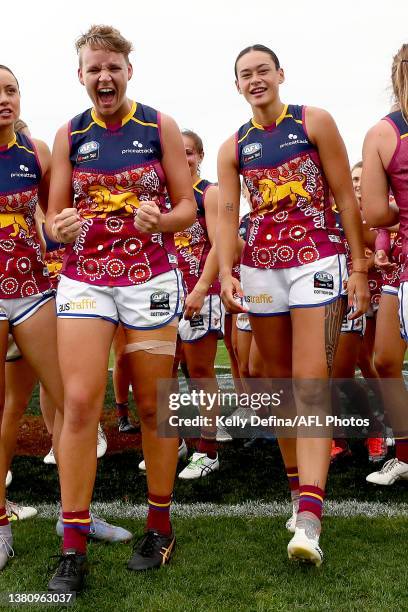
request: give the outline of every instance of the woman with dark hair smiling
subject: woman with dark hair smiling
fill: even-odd
[[[241,281],[253,334],[264,363],[264,373],[271,378],[294,378],[297,414],[313,414],[328,407],[325,381],[330,375],[345,306],[342,296],[346,272],[344,250],[334,222],[330,195],[331,191],[339,208],[341,219],[352,253],[352,271],[348,281],[348,304],[356,306],[351,318],[358,318],[368,307],[367,264],[364,253],[361,220],[353,190],[345,147],[332,117],[322,109],[282,103],[279,89],[285,77],[276,54],[264,45],[253,45],[240,52],[235,63],[236,87],[251,107],[253,117],[222,145],[219,154],[219,215],[217,229],[217,247],[224,304],[232,313],[240,310],[233,296],[232,268],[238,227],[240,184],[241,173],[249,191],[251,208],[248,236],[242,256]],[[279,438],[279,443],[289,480],[293,504],[293,517],[287,526],[294,534],[288,546],[289,557],[320,565],[324,556],[319,545],[323,501],[330,458],[331,438],[308,437]],[[323,381],[322,385],[310,384],[311,380]],[[255,299],[260,295],[267,295],[268,299]]]

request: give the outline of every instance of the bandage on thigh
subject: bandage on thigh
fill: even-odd
[[[151,354],[160,354],[174,356],[176,349],[176,341],[160,340],[151,339],[132,343],[126,345],[124,351],[125,354],[138,351],[143,351],[147,352]]]

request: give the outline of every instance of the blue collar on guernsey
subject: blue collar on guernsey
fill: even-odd
[[[69,132],[71,144],[70,153],[70,160],[74,167],[81,171],[86,169],[99,171],[103,173],[120,172],[156,162],[160,162],[162,155],[160,136],[160,116],[156,110],[140,103],[132,102],[129,112],[122,118],[121,122],[113,126],[108,125],[97,116],[94,109],[88,109],[71,120],[69,126]]]
[[[23,134],[19,133],[14,135],[11,141],[4,146],[0,148],[0,193],[20,193],[25,190],[32,189],[38,185],[41,179],[42,173],[40,164],[33,144],[30,138]]]
[[[275,168],[291,160],[308,153],[315,148],[309,139],[304,125],[303,106],[292,105],[285,105],[281,113],[274,123],[268,126],[263,126],[256,122],[253,118],[241,127],[236,135],[237,155],[239,161],[240,171],[244,173],[248,170],[252,170],[264,168]]]

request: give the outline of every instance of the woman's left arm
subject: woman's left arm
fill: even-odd
[[[205,217],[208,235],[211,246],[209,251],[201,274],[199,279],[191,293],[186,298],[184,314],[184,319],[189,319],[195,313],[199,313],[202,307],[209,288],[217,277],[218,273],[218,261],[215,248],[215,239],[216,225],[218,210],[218,187],[214,185],[207,188],[205,192],[204,201]]]
[[[152,202],[144,202],[138,210],[134,226],[141,231],[147,233],[165,232],[172,233],[183,230],[192,225],[196,216],[196,204],[193,193],[190,174],[181,133],[175,121],[169,116],[161,115],[162,167],[166,177],[166,186],[173,209],[167,213],[161,213],[157,205]]]
[[[357,201],[354,194],[346,149],[335,122],[329,113],[321,109],[310,107],[306,108],[306,121],[309,138],[318,150],[323,170],[337,206],[341,217],[341,221],[352,255],[352,271],[347,284],[349,306],[356,305],[356,311],[349,318],[356,318],[360,316],[368,309],[370,297],[367,280],[367,261],[365,256],[361,215],[359,211]]]
[[[33,142],[36,148],[41,167],[42,175],[39,187],[39,204],[45,215],[48,206],[48,202],[51,168],[51,154],[49,149],[45,142],[33,138]]]

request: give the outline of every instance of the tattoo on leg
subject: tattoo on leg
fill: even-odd
[[[226,203],[225,206],[226,211],[231,212],[235,211],[234,210],[234,205],[231,203]]]
[[[342,321],[346,310],[346,301],[344,298],[340,298],[335,301],[327,305],[325,309],[325,343],[326,357],[329,376],[331,376],[335,356],[338,344]]]

